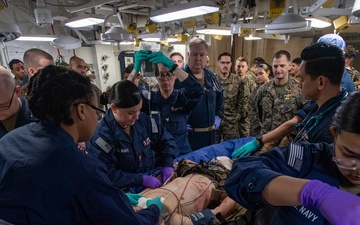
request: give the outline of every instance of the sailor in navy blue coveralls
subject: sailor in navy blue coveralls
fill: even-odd
[[[143,174],[159,167],[169,166],[173,167],[173,161],[178,154],[178,149],[172,135],[154,120],[152,120],[144,113],[140,113],[139,118],[132,127],[132,136],[128,135],[115,119],[110,108],[106,113],[105,117],[101,120],[91,140],[86,143],[87,149],[90,154],[99,159],[107,166],[109,177],[113,184],[119,188],[142,185],[143,178]]]

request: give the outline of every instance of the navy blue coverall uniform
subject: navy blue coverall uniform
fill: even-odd
[[[106,113],[105,117],[100,121],[96,130],[92,137],[86,144],[87,150],[93,157],[97,158],[105,164],[108,169],[109,178],[115,186],[121,188],[125,187],[138,186],[142,185],[143,179],[143,174],[158,167],[167,166],[173,167],[173,160],[178,156],[178,149],[172,135],[154,120],[153,121],[144,113],[140,113],[139,118],[132,127],[132,136],[128,135],[115,119],[110,108]]]
[[[150,116],[149,109],[150,109],[152,113],[152,117],[161,123],[166,129],[174,138],[177,146],[179,149],[179,155],[182,155],[191,152],[191,148],[188,140],[187,125],[188,116],[202,98],[204,94],[204,91],[199,82],[196,81],[192,76],[188,76],[185,80],[181,82],[181,83],[184,88],[180,89],[174,89],[171,95],[166,99],[163,98],[160,91],[151,92],[150,104],[150,108],[149,108],[147,99],[143,99],[143,106],[142,111],[143,111]]]
[[[333,146],[326,143],[315,144],[311,144],[307,142],[301,142],[297,144],[291,144],[287,147],[277,148],[258,156],[250,157],[241,157],[235,161],[225,183],[225,189],[230,197],[249,210],[253,210],[268,206],[262,196],[262,192],[268,183],[273,179],[281,175],[307,179],[315,179],[339,188],[341,175],[336,165],[332,160],[332,156]],[[328,224],[325,219],[314,206],[297,206],[275,207],[275,213],[271,221],[266,221],[272,225],[321,225]]]
[[[17,128],[27,124],[31,122],[31,113],[29,109],[28,108],[28,104],[27,100],[24,97],[20,96],[21,103],[22,105],[20,110],[16,118],[15,128]],[[5,128],[1,122],[0,123],[0,140],[5,134],[9,133],[8,132]]]
[[[17,128],[16,132],[12,132],[0,139],[0,219],[15,224],[50,224],[54,225],[77,224],[156,224],[160,213],[159,208],[154,205],[135,213],[126,195],[112,184],[108,177],[105,165],[85,154],[77,148],[73,138],[64,130],[58,126],[43,122],[36,122]]]
[[[215,76],[212,71],[205,68],[204,71],[204,79],[205,83],[203,87],[205,94],[201,100],[191,113],[188,119],[188,124],[191,126],[192,130],[188,132],[188,136],[190,145],[193,151],[216,143],[214,124],[215,122],[215,116],[220,116],[218,117],[223,118],[224,114],[224,102],[222,89]],[[188,65],[186,65],[185,70],[189,75],[194,77]]]
[[[316,143],[325,142],[331,144],[334,140],[333,136],[330,131],[330,125],[337,108],[341,105],[342,101],[345,100],[348,95],[348,91],[342,90],[339,94],[328,100],[319,108],[315,101],[310,101],[304,108],[297,111],[296,115],[302,118],[303,120],[296,128],[298,133],[295,139],[295,142],[300,141],[307,141],[311,143]]]

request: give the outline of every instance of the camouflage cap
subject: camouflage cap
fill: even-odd
[[[358,52],[358,50],[354,49],[356,48],[351,45],[347,45],[349,46],[346,46],[345,51],[345,56],[348,57],[356,57],[356,56]]]

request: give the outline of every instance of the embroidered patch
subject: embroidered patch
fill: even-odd
[[[302,164],[303,161],[304,147],[297,144],[291,143],[290,144],[290,151],[288,160],[287,164],[293,168],[298,171],[300,171]]]
[[[95,142],[105,153],[109,153],[111,151],[112,147],[100,137],[98,137],[95,141]]]

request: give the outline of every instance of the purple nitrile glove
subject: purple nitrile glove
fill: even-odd
[[[172,167],[166,166],[162,168],[161,173],[161,179],[163,183],[173,174],[174,170]]]
[[[327,220],[333,225],[360,225],[360,221],[357,215],[360,215],[360,198],[354,194],[344,191],[340,190],[335,187],[317,180],[311,180],[302,189],[300,198],[301,202],[304,206],[311,206],[316,207]]]
[[[156,177],[145,175],[144,174],[143,179],[142,185],[145,187],[152,188],[152,189],[157,188],[161,186],[161,183]]]
[[[219,130],[218,129],[220,126],[221,122],[221,118],[219,116],[215,116],[215,130]]]

